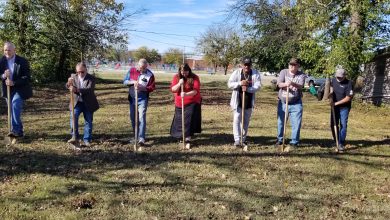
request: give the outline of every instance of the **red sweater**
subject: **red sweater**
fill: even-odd
[[[193,90],[197,90],[197,94],[194,96],[185,96],[184,99],[184,105],[193,104],[191,103],[196,103],[200,104],[201,103],[200,86],[200,81],[198,76],[194,74],[193,80],[193,84],[192,89],[189,84],[188,86],[187,80],[188,79],[184,78],[184,92],[189,92]],[[179,88],[180,89],[176,92],[173,92],[175,101],[175,106],[181,108],[182,106],[181,98],[180,93],[181,93],[181,89]],[[173,78],[170,88],[172,92],[172,87],[178,83],[179,79],[178,74],[176,74]]]

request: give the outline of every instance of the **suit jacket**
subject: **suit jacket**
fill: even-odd
[[[30,68],[28,61],[24,58],[17,55],[15,55],[15,59],[13,76],[14,86],[11,86],[11,93],[16,92],[21,96],[21,98],[25,100],[31,97],[32,97],[33,93],[32,88],[30,82],[31,81]],[[7,60],[5,56],[3,56],[0,61],[0,74],[2,74],[8,69],[8,65]],[[2,97],[7,97],[7,87],[5,83],[5,79],[2,79]]]
[[[79,78],[78,78],[77,74],[72,74],[71,76],[74,80],[74,86],[78,88],[80,92],[78,93],[73,93],[74,99],[75,100],[74,105],[76,105],[81,96],[82,100],[85,104],[86,107],[88,111],[93,112],[94,112],[99,109],[99,105],[96,96],[94,92],[95,88],[95,78],[94,76],[87,73],[83,81],[83,88],[80,88]],[[71,103],[69,103],[69,107],[71,110]]]

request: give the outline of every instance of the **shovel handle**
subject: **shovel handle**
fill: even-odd
[[[75,119],[75,109],[74,100],[74,96],[72,91],[70,91],[70,98],[71,106],[72,122],[72,134],[74,138],[76,138]]]
[[[8,84],[7,87],[7,97],[8,113],[8,129],[10,133],[12,129],[11,120],[12,115],[11,114],[11,88]]]
[[[242,98],[241,115],[241,130],[240,134],[241,132],[240,143],[242,147],[243,145],[243,140],[244,124],[244,117],[245,109],[244,111],[245,107],[245,95],[246,87],[243,87]]]
[[[282,148],[282,152],[284,151],[285,143],[286,130],[288,115],[288,107],[289,91],[289,87],[287,87],[286,96],[286,100],[285,115],[284,120],[283,135]]]
[[[183,148],[185,148],[185,123],[184,119],[185,121],[184,112],[184,97],[181,97],[181,103],[182,111],[181,109],[182,113],[181,111],[182,115],[181,113],[182,117],[182,128],[183,144]],[[184,91],[184,87],[185,86],[181,85],[181,95]]]
[[[135,98],[135,126],[134,131],[135,139],[134,150],[137,151],[138,134],[138,92],[136,86],[134,86]]]
[[[331,112],[334,126],[333,127],[335,135],[336,143],[336,149],[337,147],[336,151],[337,150],[339,149],[338,134],[339,133],[337,127],[335,115],[335,110],[333,104],[331,107]]]

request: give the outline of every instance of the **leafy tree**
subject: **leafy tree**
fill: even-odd
[[[183,50],[182,50],[178,48],[170,48],[164,53],[163,58],[164,62],[168,64],[173,64],[180,65],[183,61]]]
[[[259,58],[258,64],[269,69],[281,69],[291,56],[299,56],[303,61],[303,67],[310,72],[328,74],[332,74],[336,65],[340,64],[349,71],[351,79],[356,79],[360,72],[360,66],[371,57],[376,49],[389,46],[389,25],[390,5],[389,1],[373,0],[301,0],[295,1],[239,0],[231,7],[232,14],[244,18],[243,28],[247,35],[244,45],[252,55]]]
[[[240,57],[240,40],[238,34],[234,32],[231,28],[225,26],[213,25],[208,28],[206,32],[202,34],[200,38],[197,41],[197,47],[200,52],[204,53],[204,57],[208,62],[213,64],[215,73],[217,71],[217,67],[221,65],[224,69],[225,76],[227,73],[227,69],[234,59]]]
[[[161,56],[156,49],[150,49],[145,46],[143,46],[134,51],[133,54],[134,58],[137,60],[142,59],[140,58],[145,58],[148,62],[149,63],[153,63],[161,60]]]
[[[123,8],[123,4],[119,4],[112,0],[55,0],[51,1],[39,0],[20,0],[16,1],[10,1],[0,6],[1,11],[0,16],[0,37],[3,41],[8,40],[13,41],[16,45],[19,53],[27,57],[31,62],[33,73],[33,78],[37,81],[63,80],[73,70],[76,63],[82,60],[87,60],[104,52],[109,45],[126,41],[126,36],[121,30],[121,22],[134,14],[122,14]]]
[[[129,57],[129,52],[126,44],[121,43],[121,44],[110,45],[106,50],[105,57],[108,61],[124,62],[128,61]]]

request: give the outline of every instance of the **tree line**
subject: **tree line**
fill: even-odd
[[[274,72],[284,68],[291,57],[301,57],[303,69],[309,74],[325,76],[333,73],[336,65],[341,65],[348,71],[351,78],[356,79],[361,72],[362,65],[373,57],[378,49],[390,47],[390,1],[384,0],[235,0],[228,10],[226,21],[236,21],[211,26],[196,39],[197,53],[202,54],[204,59],[216,69],[223,66],[226,75],[229,66],[237,64],[241,56],[253,56],[255,67],[263,71]],[[183,59],[183,49],[171,48],[161,55],[157,50],[143,46],[132,52],[127,49],[127,35],[124,25],[125,20],[144,11],[137,10],[124,14],[124,5],[113,0],[10,0],[0,6],[0,38],[4,41],[13,41],[17,47],[18,53],[28,58],[31,63],[34,81],[41,82],[65,79],[72,70],[75,64],[81,60],[102,59],[113,61],[127,61],[130,57],[134,59],[145,58],[151,63],[159,61],[169,64],[180,64]]]
[[[140,9],[129,13],[123,13],[124,7],[122,3],[117,3],[113,0],[53,0],[49,1],[43,0],[8,0],[0,6],[0,38],[4,41],[11,41],[17,46],[17,53],[28,58],[31,64],[33,81],[39,83],[50,81],[63,80],[73,71],[76,63],[94,57],[103,56],[110,45],[115,44],[126,43],[126,35],[122,30],[123,21],[132,16],[139,13]]]

